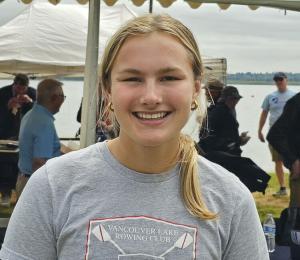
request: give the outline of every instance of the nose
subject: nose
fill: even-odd
[[[144,105],[156,105],[161,103],[162,101],[161,88],[160,90],[159,84],[156,83],[155,80],[148,80],[150,81],[146,81],[144,87],[143,92],[141,98],[141,103]]]

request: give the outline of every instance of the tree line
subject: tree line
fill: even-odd
[[[237,73],[232,73],[234,74],[228,73],[227,76],[227,83],[235,83],[256,84],[260,83],[265,84],[273,84],[273,77],[274,73],[261,73],[243,72],[239,72]],[[286,73],[286,74],[288,78],[289,84],[300,84],[300,73]]]

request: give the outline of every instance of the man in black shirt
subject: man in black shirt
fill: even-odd
[[[29,80],[27,76],[23,74],[17,74],[14,79],[13,84],[0,88],[0,139],[10,139],[17,140],[20,126],[20,122],[22,118],[32,107],[33,103],[36,99],[36,90],[28,86],[29,84]]]
[[[286,167],[290,169],[290,207],[300,207],[300,92],[287,101],[282,114],[279,118],[271,128],[267,136],[267,139],[272,146],[280,153],[283,158],[284,163]]]
[[[239,134],[239,124],[236,118],[236,113],[235,108],[241,97],[236,87],[230,86],[226,86],[222,91],[221,96],[216,104],[208,110],[208,132],[207,136],[200,136],[200,140],[199,145],[204,151],[206,153],[213,151],[220,151],[228,153],[233,155],[240,156],[242,151],[239,146],[246,144],[250,138],[246,132]]]

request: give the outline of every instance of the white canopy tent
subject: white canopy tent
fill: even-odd
[[[38,76],[43,75],[67,75],[80,73],[84,73],[86,44],[88,25],[88,7],[76,4],[63,4],[56,6],[47,3],[42,3],[36,2],[29,6],[19,15],[0,28],[0,72],[10,74],[17,73],[25,73]],[[101,18],[100,25],[102,29],[100,34],[99,57],[103,52],[106,42],[122,23],[136,15],[124,5],[116,5],[113,7],[102,6],[101,11]]]
[[[98,75],[98,58],[103,52],[106,42],[121,24],[135,16],[135,14],[124,5],[116,5],[113,7],[101,6],[101,17],[100,22],[101,32],[99,36],[99,28],[100,6],[93,8],[90,5],[90,13],[87,6],[64,4],[56,6],[46,3],[34,2],[17,17],[0,28],[0,73],[4,74],[21,72],[37,76],[46,75],[59,75],[82,74],[86,71],[83,97],[83,109],[81,139],[81,145],[85,146],[94,142],[95,138],[96,119],[98,94],[97,95]],[[87,40],[88,29],[89,31],[89,40]],[[93,21],[88,26],[88,20]]]
[[[91,91],[96,88],[98,77],[97,71],[98,61],[98,36],[99,30],[100,0],[76,0],[78,3],[83,4],[89,3],[89,14],[88,33],[86,57],[84,93],[83,110],[81,140],[81,147],[84,147],[90,144],[94,143],[95,129],[95,115],[90,110],[91,107],[95,107],[95,102],[91,95]],[[256,10],[260,6],[270,7],[288,10],[300,11],[300,1],[296,0],[208,0],[204,1],[200,0],[184,0],[193,8],[197,8],[204,3],[217,3],[221,9],[227,9],[231,4],[244,5],[248,5],[252,10]],[[171,5],[176,0],[158,0],[162,6],[167,7]],[[110,6],[114,5],[118,0],[101,0]],[[133,3],[138,6],[144,4],[145,0],[132,0]],[[53,4],[58,4],[61,0],[47,0]],[[24,3],[31,3],[33,0],[20,0]]]

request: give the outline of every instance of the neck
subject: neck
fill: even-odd
[[[52,104],[44,103],[36,103],[41,106],[42,106],[48,110],[51,114],[55,114],[54,109],[51,105]]]
[[[224,102],[226,106],[230,109],[233,109],[234,107],[234,106],[231,101],[228,100]]]
[[[278,89],[278,90],[280,93],[284,93],[287,89],[288,88],[281,88],[283,89]]]
[[[177,162],[177,155],[179,143],[178,142],[179,139],[171,141],[165,144],[158,146],[153,147],[147,146],[143,146],[137,143],[119,137],[108,142],[108,146],[110,150],[117,160],[121,163],[128,168],[138,172],[147,173],[161,173],[167,171],[173,167]]]

